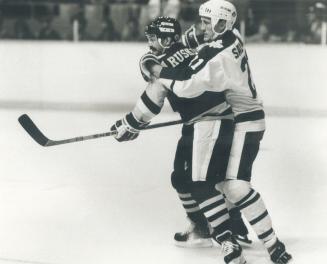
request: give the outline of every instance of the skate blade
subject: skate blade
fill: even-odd
[[[248,248],[252,246],[252,240],[251,243],[246,242],[238,240],[237,239],[238,244],[243,248]]]
[[[240,238],[237,236],[235,236],[236,241],[243,247],[251,247],[251,246],[253,243],[253,241],[249,239],[244,239]]]
[[[213,247],[213,243],[211,239],[201,239],[190,242],[185,242],[175,241],[175,245],[178,247],[187,248],[208,248]]]

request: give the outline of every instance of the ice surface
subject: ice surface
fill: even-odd
[[[1,154],[0,181],[0,263],[88,264],[117,263],[170,263],[174,264],[213,263],[222,263],[219,249],[184,249],[173,246],[173,233],[184,228],[186,222],[182,208],[174,191],[170,185],[170,175],[175,147],[180,130],[179,126],[146,131],[134,142],[118,143],[112,138],[106,138],[48,148],[37,145],[19,126],[17,119],[22,111],[0,111],[2,126],[0,134]],[[324,263],[327,240],[326,228],[327,210],[325,203],[327,196],[327,166],[325,160],[327,153],[327,120],[323,118],[281,118],[267,116],[268,127],[254,169],[254,185],[261,193],[273,218],[275,229],[296,259],[294,263]],[[106,131],[110,123],[120,117],[121,113],[60,112],[52,111],[29,111],[30,115],[46,135],[54,139]],[[244,250],[249,263],[270,263],[261,245],[256,241],[254,247]],[[167,121],[176,117],[164,113],[159,121]]]

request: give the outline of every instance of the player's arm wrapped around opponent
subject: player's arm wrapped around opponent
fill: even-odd
[[[183,44],[187,47],[192,49],[196,49],[197,48],[204,43],[204,35],[202,32],[198,32],[196,25],[193,24],[192,26],[185,31],[181,38]]]
[[[191,62],[189,67],[180,67],[178,70],[174,67],[163,67],[159,64],[152,64],[150,70],[151,78],[162,78],[174,80],[182,80],[189,79],[191,75],[195,73],[195,68],[199,68],[200,64],[205,64],[202,59],[200,61],[197,55]],[[203,49],[204,43],[204,37],[203,33],[199,33],[195,25],[193,25],[185,31],[181,38],[183,45],[191,49],[196,49],[199,53]],[[163,70],[163,73],[160,72]]]
[[[161,68],[159,75],[158,81],[175,93],[183,95],[188,93],[192,93],[204,89],[207,91],[225,94],[223,93],[233,85],[233,82],[226,79],[225,72],[223,69],[223,65],[220,54],[224,47],[218,43],[210,44],[204,45],[199,51],[197,55],[187,66],[179,68]]]
[[[193,75],[199,72],[208,62],[208,55],[207,53],[208,45],[204,45],[206,46],[202,46],[198,53],[190,63],[186,66],[178,68],[164,67],[160,65],[153,65],[151,68],[151,73],[155,78],[160,79],[165,79],[178,81],[182,81],[190,79],[192,75]],[[168,87],[170,86],[165,81],[165,85]]]
[[[125,117],[115,122],[115,124],[111,126],[111,131],[116,131],[117,133],[115,137],[118,142],[133,140],[137,138],[141,130],[145,128],[150,122],[152,118],[159,114],[161,110],[168,92],[166,88],[158,81],[153,82],[149,82],[147,88],[138,100],[132,112],[128,113]]]

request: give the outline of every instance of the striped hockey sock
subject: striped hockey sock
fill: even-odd
[[[191,194],[192,193],[178,193],[178,195],[186,212],[189,213],[197,212],[201,210],[200,209],[197,202],[194,200]]]
[[[199,206],[213,230],[213,237],[220,243],[230,237],[231,233],[230,228],[230,218],[228,210],[223,195],[219,193],[214,195],[207,199],[199,202]]]
[[[277,240],[276,235],[272,227],[272,223],[271,218],[261,197],[259,193],[252,189],[251,189],[249,193],[236,203],[235,204],[241,211],[253,228],[258,237],[264,244],[266,248],[271,247]]]
[[[201,227],[208,228],[208,223],[206,218],[203,214],[198,204],[193,198],[191,194],[192,193],[178,193],[178,195],[186,212],[188,217],[192,222]]]

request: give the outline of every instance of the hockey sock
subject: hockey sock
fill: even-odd
[[[198,226],[205,229],[208,228],[208,223],[206,218],[203,214],[198,204],[193,198],[191,194],[192,193],[178,193],[178,195],[186,212],[189,219]]]
[[[271,218],[261,197],[259,193],[252,189],[251,189],[248,194],[243,197],[242,199],[235,203],[235,204],[241,211],[245,217],[249,222],[253,228],[258,237],[264,244],[266,248],[271,247],[277,240],[276,235],[272,227],[272,223]]]
[[[240,210],[233,204],[229,201],[227,199],[224,193],[223,196],[225,199],[226,204],[229,212],[230,218],[231,232],[232,230],[233,235],[246,236],[248,235],[248,230],[242,218]]]
[[[230,228],[230,219],[228,210],[223,195],[219,193],[214,193],[216,194],[211,194],[208,198],[199,200],[199,206],[213,230],[212,236],[216,241],[220,243],[230,237],[231,233]]]
[[[231,227],[233,234],[233,235],[237,235],[244,236],[248,235],[248,230],[242,218],[241,213],[237,207],[236,207],[229,209],[229,212],[231,220]]]

